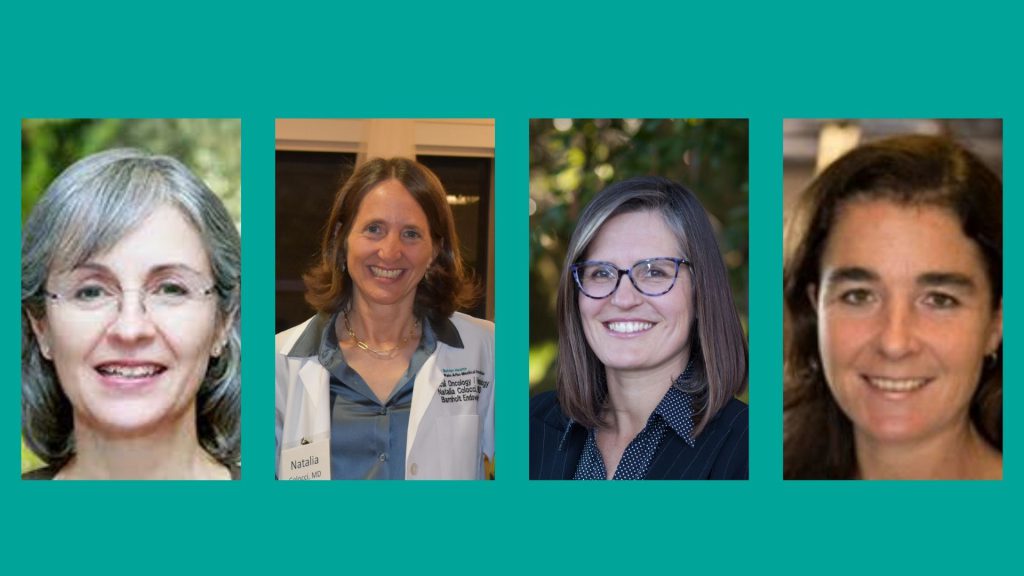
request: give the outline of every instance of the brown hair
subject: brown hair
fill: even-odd
[[[819,284],[821,256],[831,227],[840,209],[850,200],[882,199],[904,205],[926,205],[946,208],[957,216],[965,234],[980,247],[991,286],[993,309],[1002,304],[1002,185],[998,178],[973,155],[947,138],[924,136],[903,136],[865,144],[841,157],[814,180],[799,199],[785,228],[784,245],[784,478],[789,479],[847,479],[857,476],[852,423],[833,399],[823,373],[818,346],[816,313],[808,296],[808,286]],[[997,450],[1002,448],[1002,344],[994,361],[986,361],[969,413],[979,431]]]
[[[559,401],[563,412],[578,423],[591,428],[604,425],[603,412],[606,406],[607,390],[604,367],[586,341],[579,310],[577,289],[570,270],[571,265],[582,259],[601,226],[614,215],[651,210],[661,214],[678,239],[682,252],[692,262],[695,296],[695,318],[691,343],[691,357],[694,363],[694,389],[683,390],[693,397],[696,420],[693,435],[695,439],[707,424],[730,399],[745,388],[747,380],[747,346],[729,285],[727,274],[711,225],[702,205],[689,190],[670,180],[658,177],[637,177],[613,184],[596,195],[583,211],[571,239],[561,275],[557,303],[559,346],[557,386]]]
[[[346,241],[363,200],[369,192],[383,182],[393,179],[402,183],[426,214],[430,234],[437,254],[417,288],[414,304],[414,314],[418,317],[428,316],[433,322],[448,319],[457,309],[469,306],[476,300],[476,285],[464,269],[453,218],[444,188],[436,175],[423,165],[406,158],[376,159],[361,164],[337,193],[323,232],[319,262],[303,275],[307,290],[305,297],[308,303],[321,313],[332,313],[349,304],[353,283],[344,266],[346,261]]]

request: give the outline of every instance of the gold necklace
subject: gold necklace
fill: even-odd
[[[387,350],[377,350],[371,347],[364,341],[358,338],[351,326],[349,317],[347,311],[343,311],[343,317],[347,334],[354,342],[358,348],[370,354],[374,357],[379,359],[386,360],[393,358],[399,350],[403,348],[416,333],[419,326],[419,320],[415,321],[408,334],[396,345],[392,348]]]

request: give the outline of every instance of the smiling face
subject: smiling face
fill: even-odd
[[[435,256],[427,216],[412,195],[400,181],[391,179],[381,183],[368,192],[361,202],[346,242],[347,248],[347,270],[353,282],[355,298],[363,298],[372,303],[383,305],[412,305],[417,287]]]
[[[609,376],[628,373],[651,373],[673,378],[682,373],[689,355],[691,329],[693,322],[693,284],[690,271],[683,264],[672,290],[659,296],[647,296],[638,291],[626,276],[622,278],[616,291],[604,299],[593,299],[579,292],[578,303],[584,331],[588,344],[605,367]],[[609,218],[596,234],[585,255],[586,260],[610,262],[620,269],[628,269],[641,260],[657,257],[683,257],[678,241],[661,216],[652,210],[620,214]]]
[[[204,290],[212,286],[210,265],[200,235],[177,209],[162,206],[108,251],[94,256],[72,271],[51,273],[45,289],[60,296],[47,302],[44,319],[33,321],[33,328],[47,358],[53,362],[61,386],[73,406],[75,430],[90,429],[102,435],[118,437],[145,435],[182,422],[194,422],[196,393],[206,373],[215,340],[220,337],[216,296],[208,295],[182,301],[182,295],[193,289]],[[114,298],[111,306],[97,307],[97,302],[110,294],[124,293],[120,307]]]
[[[977,387],[986,354],[996,351],[1002,336],[1001,302],[993,306],[990,283],[979,246],[964,234],[954,212],[935,206],[906,206],[883,200],[858,200],[840,208],[822,253],[820,288],[810,290],[818,315],[818,334],[824,372],[834,398],[853,423],[857,437],[880,442],[921,441],[968,423],[970,401]]]

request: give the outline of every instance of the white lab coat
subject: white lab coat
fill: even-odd
[[[425,362],[415,378],[408,431],[405,479],[484,479],[484,456],[494,461],[494,323],[456,312],[450,319],[463,343],[461,348],[447,344],[438,339],[435,351]],[[329,374],[316,356],[288,356],[291,350],[312,319],[279,334],[276,339],[276,471],[282,451],[299,446],[304,438],[308,441],[329,440],[331,424]]]

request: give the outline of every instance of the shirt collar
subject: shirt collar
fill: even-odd
[[[691,399],[691,395],[682,390],[681,386],[690,383],[694,375],[692,358],[684,371],[670,387],[651,415],[652,419],[656,415],[664,420],[677,436],[684,440],[690,447],[694,447],[693,428],[693,411]],[[559,444],[559,450],[565,449],[574,427],[583,427],[570,418]]]
[[[330,352],[338,348],[337,335],[333,329],[340,311],[331,314],[320,313],[311,319],[288,353],[287,357],[307,357],[318,356],[323,362],[327,359]],[[425,327],[432,330],[437,340],[453,348],[464,348],[463,343],[457,329],[450,319],[446,318],[439,322],[433,322],[427,318]]]

